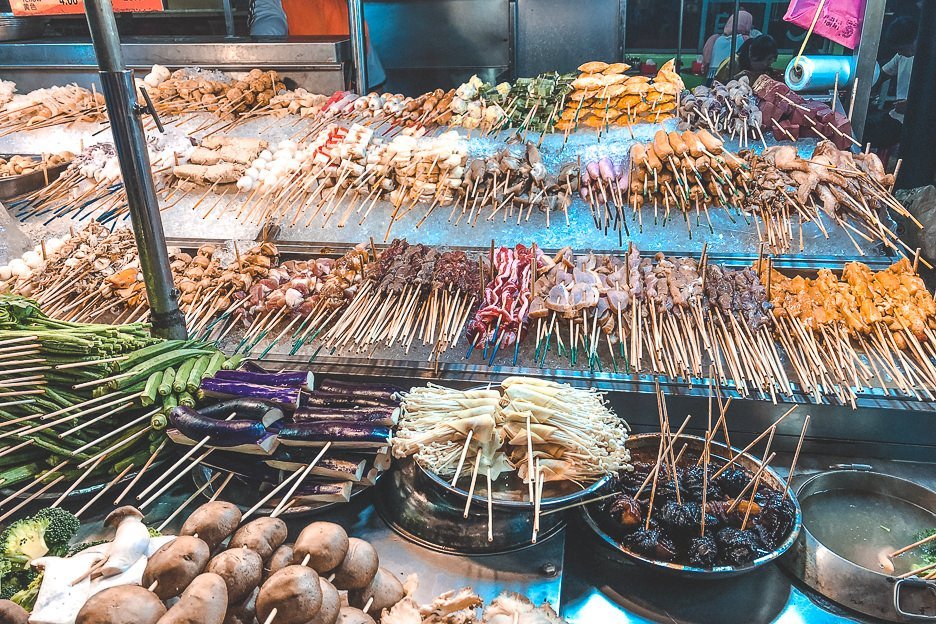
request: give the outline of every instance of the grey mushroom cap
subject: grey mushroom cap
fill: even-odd
[[[144,516],[137,508],[127,505],[118,508],[114,510],[105,518],[104,523],[105,527],[115,528],[119,525],[121,521],[128,517],[135,517],[142,520]]]

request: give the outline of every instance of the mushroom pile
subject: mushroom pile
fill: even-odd
[[[548,604],[536,606],[524,596],[506,593],[491,601],[478,619],[475,612],[484,602],[469,588],[446,592],[422,606],[412,598],[419,580],[413,574],[402,583],[397,575],[382,566],[376,549],[368,541],[350,536],[339,524],[318,521],[307,524],[291,542],[287,526],[281,518],[262,517],[246,523],[239,507],[224,501],[210,501],[197,508],[184,522],[178,534],[152,537],[138,510],[128,505],[114,510],[105,521],[105,530],[113,532],[113,539],[80,549],[69,557],[43,557],[30,563],[44,571],[32,613],[10,600],[0,600],[0,616],[9,624],[254,624],[261,622],[284,624],[452,624],[564,624]]]
[[[433,385],[413,389],[404,395],[397,435],[393,438],[393,452],[396,457],[411,456],[434,473],[449,478],[464,470],[489,471],[493,481],[502,473],[515,470],[524,482],[569,480],[580,484],[591,482],[608,474],[630,469],[628,452],[625,447],[628,431],[627,424],[604,404],[603,394],[533,377],[508,377],[499,386],[488,389],[461,391]]]

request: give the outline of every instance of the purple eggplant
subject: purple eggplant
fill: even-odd
[[[263,424],[255,420],[220,420],[201,414],[195,410],[184,406],[178,406],[171,410],[168,417],[171,424],[187,437],[198,442],[208,436],[211,446],[229,447],[256,443],[266,435],[266,430]]]
[[[261,400],[238,398],[223,401],[202,407],[198,410],[201,415],[218,419],[226,418],[232,413],[237,416],[250,418],[261,422],[267,427],[285,416],[281,409]]]
[[[295,388],[302,388],[312,391],[314,376],[312,372],[294,371],[285,371],[266,373],[238,370],[220,370],[214,375],[214,379],[220,379],[263,386]]]
[[[344,422],[365,423],[376,425],[392,426],[398,421],[398,408],[366,408],[358,409],[336,408],[300,407],[293,413],[293,420],[298,423],[305,422],[339,421]]]
[[[314,407],[341,407],[345,408],[362,407],[394,407],[399,403],[388,399],[380,399],[365,397],[360,397],[350,393],[346,394],[341,394],[317,391],[303,395],[302,405]]]
[[[292,388],[272,387],[214,378],[204,378],[200,386],[207,396],[226,398],[235,397],[257,399],[270,402],[283,407],[294,408],[298,406],[301,392],[300,388]]]
[[[391,427],[361,423],[326,421],[324,422],[285,424],[278,433],[278,438],[281,444],[288,446],[323,446],[330,441],[333,448],[377,449],[389,445],[391,440]]]
[[[400,388],[390,385],[340,381],[335,379],[324,379],[321,383],[318,389],[321,392],[350,395],[361,398],[376,399],[388,401],[393,401],[395,395],[402,391]]]

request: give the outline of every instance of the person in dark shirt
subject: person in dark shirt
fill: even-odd
[[[746,75],[752,85],[759,76],[766,74],[776,78],[780,73],[771,66],[777,61],[778,53],[775,41],[770,35],[762,35],[745,41],[738,50],[736,56],[734,75],[729,75],[729,59],[725,60],[715,75],[715,79],[723,84]]]

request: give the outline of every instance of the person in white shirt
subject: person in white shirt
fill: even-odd
[[[904,17],[893,21],[888,30],[887,39],[897,52],[881,69],[881,74],[876,86],[889,79],[896,80],[896,98],[891,107],[869,113],[865,130],[865,140],[877,148],[884,148],[892,146],[899,142],[905,113],[917,38],[917,24],[915,20]]]

